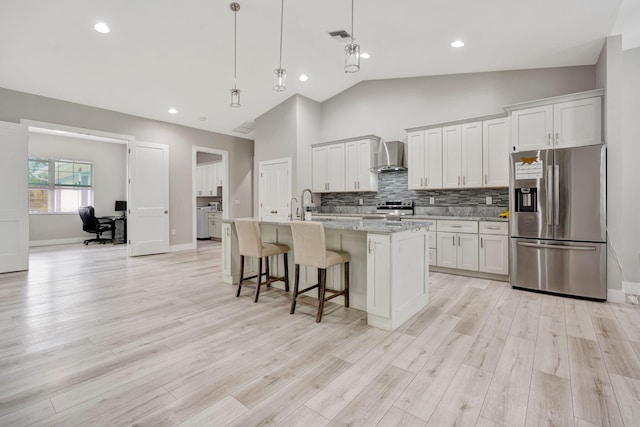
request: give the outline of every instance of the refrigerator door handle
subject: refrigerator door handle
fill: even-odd
[[[547,218],[547,223],[549,227],[553,227],[552,208],[551,197],[549,197],[551,193],[551,184],[553,181],[553,166],[547,166],[547,180],[546,184],[547,200],[546,202],[547,206],[546,212]]]
[[[595,251],[597,247],[591,246],[569,246],[559,245],[543,244],[529,243],[521,242],[517,242],[517,245],[520,246],[536,248],[543,249],[554,249],[567,250],[590,251]]]
[[[554,169],[554,208],[555,212],[554,215],[555,225],[560,227],[560,218],[559,197],[560,199],[559,193],[560,187],[559,183],[560,177],[560,166],[555,164]]]

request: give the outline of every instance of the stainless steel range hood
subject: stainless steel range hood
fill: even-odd
[[[378,146],[377,161],[377,165],[369,169],[374,172],[408,170],[404,165],[404,143],[400,141],[381,141]]]

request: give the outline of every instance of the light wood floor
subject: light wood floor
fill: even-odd
[[[321,324],[314,323],[315,300],[304,299],[293,316],[289,315],[289,297],[283,290],[264,290],[257,305],[253,303],[251,289],[235,299],[235,287],[220,282],[220,244],[211,243],[193,251],[129,259],[123,246],[79,245],[31,249],[31,271],[0,275],[0,425],[100,425],[323,426],[327,425],[378,426],[470,425],[539,426],[640,425],[640,311],[637,306],[595,303],[511,290],[506,283],[432,273],[430,305],[392,334],[366,325],[364,313],[330,303]]]

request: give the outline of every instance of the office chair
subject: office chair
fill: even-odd
[[[91,242],[99,242],[103,244],[107,242],[113,242],[113,235],[115,231],[115,220],[108,218],[96,218],[93,206],[84,206],[79,208],[79,214],[83,223],[83,231],[96,234],[96,238],[84,240],[84,244],[87,245]],[[111,231],[112,235],[112,239],[101,239],[100,236],[105,231]]]

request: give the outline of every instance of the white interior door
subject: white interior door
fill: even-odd
[[[291,158],[259,162],[259,219],[262,221],[287,221],[289,218],[291,194]]]
[[[0,158],[2,158],[2,166],[0,172],[0,200],[0,273],[28,270],[28,244],[29,240],[28,201],[28,131],[26,126],[12,123],[0,122]]]
[[[129,256],[134,256],[169,252],[169,146],[162,144],[139,142],[130,142],[129,147],[129,216],[128,220]]]

